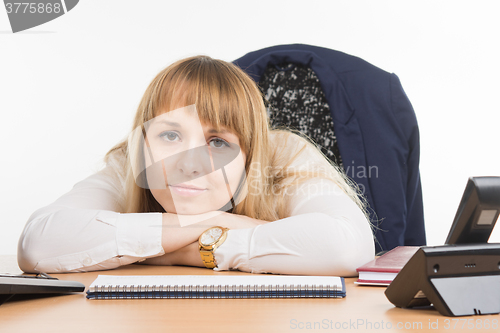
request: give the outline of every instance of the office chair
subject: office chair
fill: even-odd
[[[419,170],[419,132],[415,113],[396,75],[384,71],[359,58],[334,50],[303,44],[275,46],[251,52],[233,62],[248,73],[262,89],[267,105],[272,127],[284,126],[298,130],[310,137],[330,160],[340,166],[359,187],[369,204],[370,219],[375,226],[376,252],[385,251],[401,245],[426,245],[421,184]]]

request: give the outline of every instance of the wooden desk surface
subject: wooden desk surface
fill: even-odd
[[[255,332],[280,332],[315,331],[336,332],[340,331],[377,332],[405,331],[432,332],[466,331],[471,332],[498,332],[500,315],[461,317],[455,318],[442,316],[432,308],[415,310],[395,308],[386,298],[384,294],[385,287],[374,287],[358,286],[354,284],[355,278],[350,278],[346,280],[347,297],[343,299],[151,299],[125,300],[87,300],[84,293],[68,295],[11,300],[0,306],[0,333],[21,332],[37,333],[42,332],[148,332]],[[238,272],[216,272],[206,269],[186,267],[167,267],[131,265],[114,270],[97,272],[64,274],[50,274],[62,280],[81,281],[87,288],[99,274],[116,275],[165,275],[174,274],[183,275],[194,274],[205,275],[228,274],[246,274]],[[21,273],[13,256],[0,256],[0,273]]]

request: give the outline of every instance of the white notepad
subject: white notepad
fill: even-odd
[[[345,297],[345,284],[343,278],[330,276],[297,276],[275,275],[175,275],[141,276],[123,276],[99,275],[97,279],[91,284],[87,292],[88,299],[142,298],[280,298],[303,297]]]

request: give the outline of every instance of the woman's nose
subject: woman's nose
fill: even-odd
[[[192,148],[178,154],[177,167],[185,176],[200,177],[212,172],[212,163],[210,154],[209,150],[207,146],[202,146],[200,147]]]

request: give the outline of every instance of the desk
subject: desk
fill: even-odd
[[[37,333],[44,332],[135,332],[246,332],[308,332],[312,331],[329,332],[389,332],[393,331],[404,332],[449,332],[459,330],[470,332],[497,332],[500,324],[500,315],[495,315],[452,318],[442,316],[432,308],[421,310],[395,308],[384,296],[384,287],[358,286],[354,284],[355,278],[347,278],[346,283],[347,297],[343,299],[197,299],[149,299],[127,300],[87,300],[84,293],[70,295],[11,300],[0,306],[0,333],[21,332]],[[116,275],[166,275],[170,274],[189,275],[246,274],[238,272],[216,272],[207,269],[186,267],[165,267],[138,265],[130,265],[113,270],[97,272],[64,274],[50,274],[62,280],[81,281],[87,288],[99,274]],[[0,256],[0,272],[20,273],[14,256]],[[482,329],[467,329],[469,318],[475,326],[481,319]],[[487,318],[489,322],[489,329],[483,328]],[[496,320],[496,330],[491,324]],[[431,324],[436,329],[428,329]],[[458,328],[453,330],[454,324]]]

